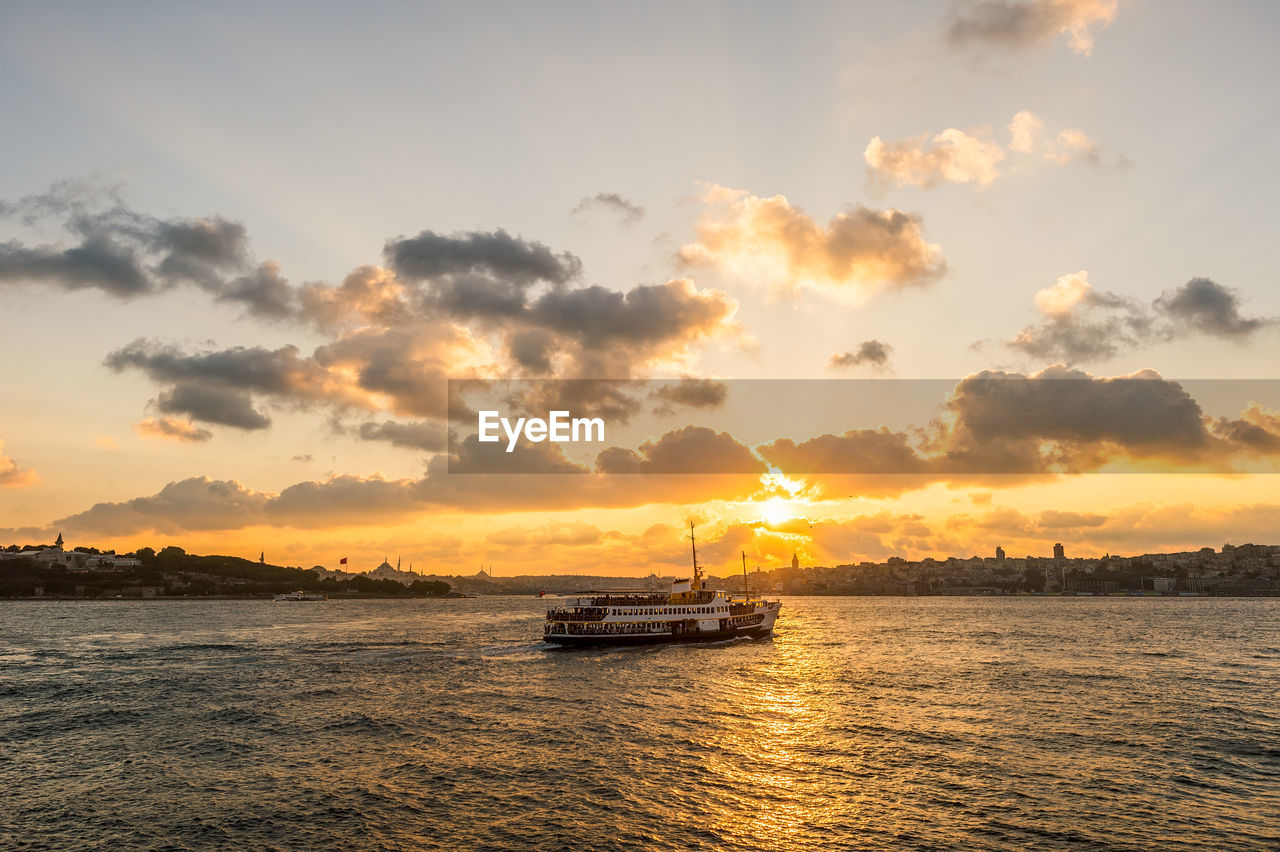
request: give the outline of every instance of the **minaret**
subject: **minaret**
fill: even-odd
[[[54,547],[58,549],[62,549],[64,544],[64,540],[60,531],[55,542]]]

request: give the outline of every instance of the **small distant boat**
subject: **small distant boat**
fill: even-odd
[[[614,591],[595,592],[547,611],[543,637],[545,641],[565,646],[632,645],[666,643],[710,642],[743,637],[761,637],[769,635],[780,612],[781,602],[768,600],[747,590],[744,552],[744,589],[742,593],[707,590],[697,560],[695,543],[693,551],[693,577],[673,582],[670,593]]]
[[[294,592],[278,594],[273,594],[273,601],[323,601],[327,600],[327,596],[322,593],[307,592],[299,590]]]

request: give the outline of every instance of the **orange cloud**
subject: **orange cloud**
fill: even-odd
[[[0,487],[17,488],[38,484],[40,480],[34,470],[20,468],[14,460],[0,453]],[[0,451],[4,446],[4,441],[0,438]]]
[[[212,433],[208,430],[197,427],[188,420],[184,420],[168,417],[148,418],[135,423],[133,427],[136,433],[145,437],[151,437],[188,443],[196,443],[208,441],[212,437]]]
[[[858,205],[832,218],[824,227],[781,195],[766,198],[712,184],[701,197],[706,207],[697,228],[698,240],[682,247],[678,256],[687,265],[712,267],[729,276],[788,293],[802,287],[850,293],[863,298],[880,289],[924,285],[934,282],[947,272],[940,247],[925,240],[918,216],[893,209],[876,210]]]
[[[974,183],[986,187],[1000,175],[998,167],[1005,157],[1003,149],[993,141],[949,127],[932,138],[932,147],[927,146],[928,134],[886,143],[878,136],[872,138],[863,153],[870,174],[878,180],[895,182],[898,186],[909,185],[930,189],[942,182],[959,183]]]

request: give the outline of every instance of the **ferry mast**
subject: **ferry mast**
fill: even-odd
[[[697,561],[696,544],[694,533],[694,524],[691,520],[690,525],[690,534],[693,565],[693,575],[691,583],[691,592],[698,592],[702,587],[702,577],[700,568]]]

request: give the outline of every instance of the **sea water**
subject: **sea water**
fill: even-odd
[[[229,601],[0,602],[0,849],[514,849],[757,850],[792,849],[1280,849],[1280,599],[787,598],[773,639],[619,649],[557,650],[540,641],[546,600],[508,597],[459,600],[273,602]]]

